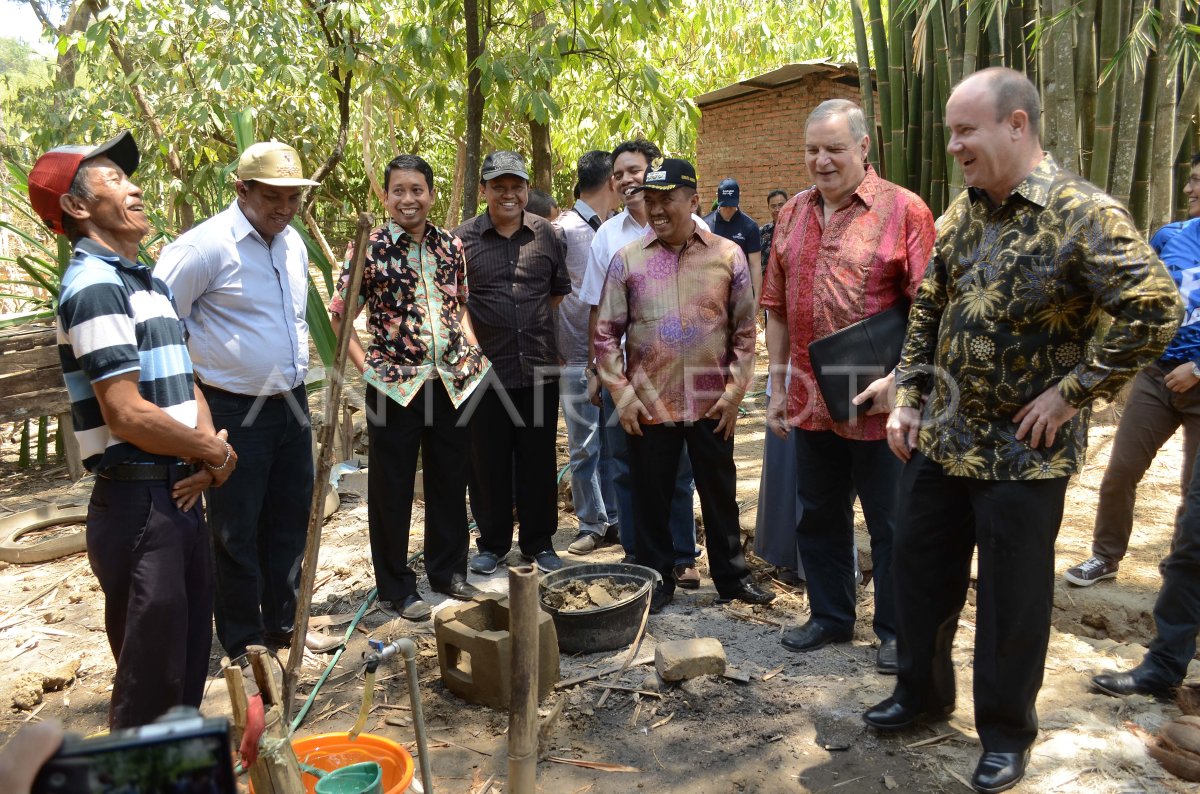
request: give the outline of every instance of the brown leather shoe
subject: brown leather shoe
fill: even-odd
[[[308,631],[305,637],[305,646],[310,652],[324,654],[331,653],[343,644],[340,638],[327,635],[314,631]]]
[[[676,583],[678,587],[686,589],[698,589],[700,585],[700,577],[695,565],[679,564],[674,566],[673,574]]]

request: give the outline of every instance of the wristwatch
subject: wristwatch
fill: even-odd
[[[1194,376],[1200,380],[1200,368],[1194,360],[1191,364],[1191,371]]]

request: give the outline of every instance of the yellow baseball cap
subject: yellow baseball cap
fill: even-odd
[[[274,186],[284,187],[297,186],[316,186],[318,182],[304,178],[299,155],[294,148],[278,141],[256,143],[248,147],[242,154],[239,160],[237,170],[237,179],[245,181],[255,181]]]

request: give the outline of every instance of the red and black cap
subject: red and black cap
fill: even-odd
[[[101,156],[106,156],[122,169],[128,177],[138,167],[140,156],[137,145],[129,131],[124,131],[99,146],[71,145],[57,147],[39,157],[29,174],[28,191],[32,208],[51,230],[59,234],[65,234],[62,222],[63,211],[59,199],[68,193],[81,165],[86,161]]]

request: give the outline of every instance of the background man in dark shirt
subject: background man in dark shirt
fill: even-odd
[[[562,237],[549,221],[524,211],[528,200],[528,174],[520,154],[501,150],[485,157],[481,174],[481,192],[488,210],[458,227],[453,233],[464,243],[470,289],[467,308],[480,347],[493,366],[490,375],[466,406],[472,428],[471,504],[481,537],[469,567],[476,573],[490,574],[511,548],[514,462],[520,552],[547,572],[563,566],[551,544],[557,525],[555,444],[558,418],[558,354],[555,336],[554,310],[571,289]]]
[[[718,188],[718,208],[703,219],[713,233],[737,243],[746,256],[750,272],[754,296],[756,301],[761,294],[763,267],[760,253],[761,241],[759,226],[755,220],[740,210],[740,186],[735,179],[728,177],[720,182]]]

